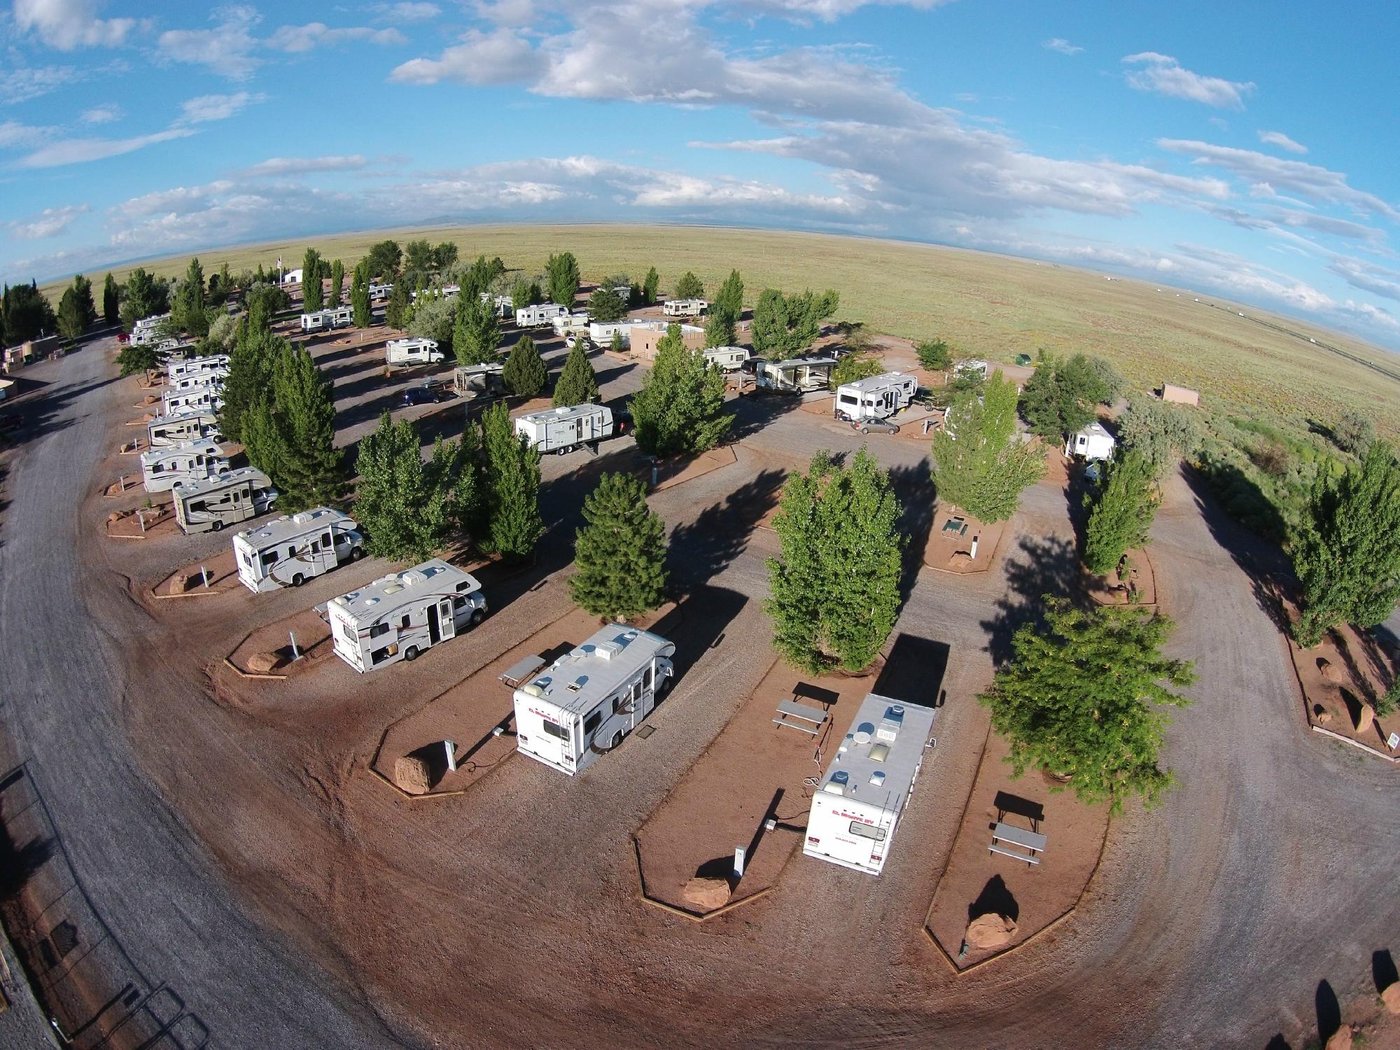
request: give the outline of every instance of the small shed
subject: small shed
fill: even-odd
[[[1066,456],[1081,458],[1087,461],[1107,460],[1112,457],[1116,443],[1114,437],[1098,422],[1093,422],[1068,438],[1064,451]]]
[[[1161,397],[1163,402],[1182,404],[1194,406],[1199,406],[1199,391],[1174,385],[1164,382]]]

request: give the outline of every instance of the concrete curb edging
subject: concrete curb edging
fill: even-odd
[[[745,905],[757,901],[770,894],[782,876],[791,858],[791,854],[779,870],[773,883],[747,896],[729,902],[718,908],[706,913],[696,913],[653,897],[647,891],[640,855],[640,844],[635,833],[630,836],[633,847],[633,853],[639,894],[642,902],[667,913],[698,923],[709,921]]]
[[[1400,762],[1400,757],[1388,755],[1366,744],[1349,737],[1342,735],[1315,724],[1310,724],[1312,731],[1321,734],[1357,748],[1383,760],[1393,764]]]

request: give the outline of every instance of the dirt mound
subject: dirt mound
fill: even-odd
[[[958,571],[965,571],[974,564],[970,552],[960,552],[955,553],[948,558],[948,567],[953,570]]]
[[[1005,947],[1014,937],[1017,931],[1017,923],[1009,918],[996,914],[986,914],[974,920],[968,926],[965,937],[970,946],[981,949],[993,949]]]
[[[1393,1014],[1400,1014],[1400,980],[1391,984],[1381,992],[1380,997],[1389,1012]]]
[[[397,759],[394,768],[394,782],[402,790],[410,794],[417,795],[426,793],[431,787],[430,771],[427,762],[422,758],[415,755],[407,755]]]
[[[275,651],[254,654],[248,661],[248,669],[251,673],[260,674],[266,674],[272,672],[282,664],[282,655]],[[179,584],[179,590],[186,589],[185,583]]]
[[[683,890],[682,895],[685,901],[704,911],[714,910],[728,903],[731,895],[731,890],[727,879],[703,876],[695,876],[689,880]]]

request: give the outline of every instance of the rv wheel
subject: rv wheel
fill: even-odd
[[[470,621],[472,626],[478,625],[485,619],[485,610],[478,608],[471,613]]]
[[[404,652],[403,659],[410,662],[416,659],[419,654],[419,649],[415,646],[409,646]]]
[[[620,744],[623,738],[623,733],[619,730],[614,733],[611,739],[608,750],[616,749]]]
[[[305,581],[304,576],[300,573],[296,573],[292,579],[292,585],[295,587],[301,587]]]
[[[362,547],[357,546],[352,549],[350,557],[352,561],[356,561],[360,559],[364,556],[364,551]]]
[[[223,524],[222,520],[216,520],[211,524],[212,531],[217,532],[222,530]]]
[[[568,455],[574,451],[574,446],[570,445],[559,448],[558,455]]]

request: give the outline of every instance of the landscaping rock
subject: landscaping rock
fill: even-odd
[[[394,780],[399,788],[410,794],[417,795],[426,793],[431,788],[430,773],[427,762],[420,757],[409,755],[397,758],[394,769]]]
[[[1315,719],[1316,723],[1320,725],[1326,725],[1332,722],[1333,718],[1332,713],[1324,710],[1316,714]]]
[[[1369,704],[1361,703],[1355,719],[1355,730],[1359,733],[1369,729],[1372,724],[1374,716],[1374,710]]]
[[[1317,668],[1325,681],[1335,684],[1340,683],[1341,677],[1335,666],[1326,657],[1317,657],[1316,662]]]
[[[953,570],[962,571],[972,566],[974,562],[971,556],[970,552],[961,552],[956,552],[949,558],[948,567]]]
[[[994,913],[981,916],[969,924],[965,936],[966,941],[970,946],[981,949],[994,949],[1004,947],[1010,943],[1017,931],[1017,923],[1006,917]]]
[[[270,673],[282,663],[282,657],[277,651],[254,654],[248,661],[248,668],[251,673],[260,674]]]
[[[705,911],[711,911],[727,904],[731,895],[731,890],[727,879],[701,876],[695,876],[689,880],[683,890],[682,896],[685,901]]]
[[[1391,1014],[1400,1014],[1400,981],[1392,983],[1379,994],[1386,1008]]]
[[[119,521],[124,517],[123,513],[114,511],[108,514],[106,521],[109,526]]]
[[[1350,1026],[1344,1024],[1328,1039],[1325,1045],[1325,1050],[1351,1050],[1353,1045],[1352,1030]]]

